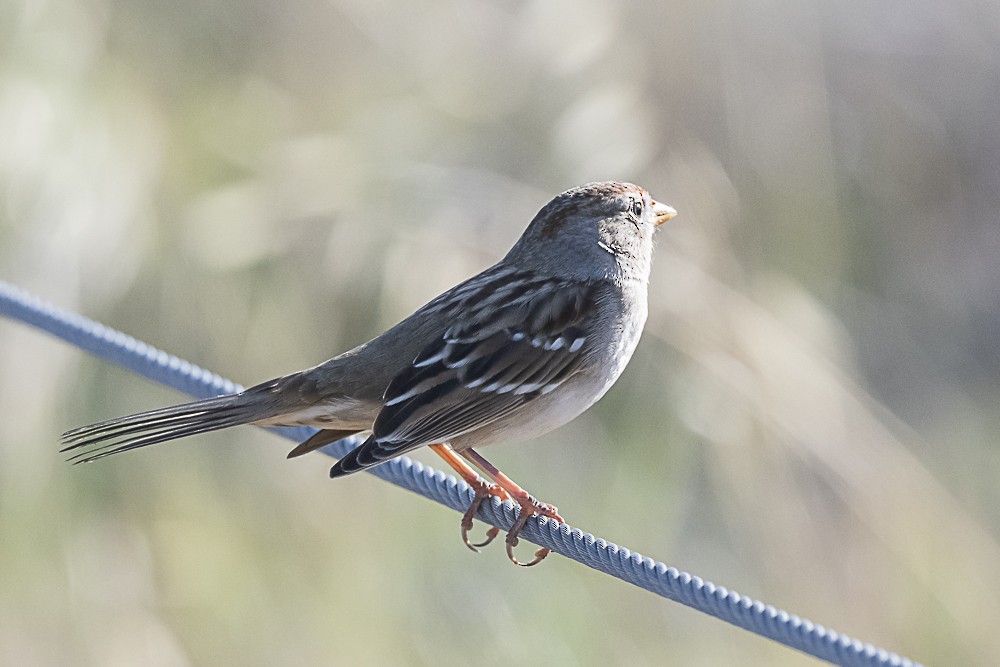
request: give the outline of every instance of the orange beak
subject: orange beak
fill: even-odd
[[[656,225],[659,226],[677,215],[676,210],[669,206],[658,202],[654,200],[651,202],[656,220]]]

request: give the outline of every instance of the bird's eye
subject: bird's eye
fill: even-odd
[[[634,200],[631,206],[630,212],[636,219],[640,219],[642,217],[643,209],[643,202],[640,200]]]

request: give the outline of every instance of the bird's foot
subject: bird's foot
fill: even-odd
[[[474,517],[483,501],[491,497],[498,497],[501,502],[509,498],[508,494],[498,486],[487,482],[479,478],[472,484],[475,494],[474,499],[461,520],[461,531],[463,543],[471,550],[478,553],[480,548],[488,545],[496,538],[501,529],[494,527],[490,527],[483,542],[474,543],[470,541],[468,533],[472,529]]]
[[[564,523],[564,519],[559,515],[556,507],[539,501],[526,493],[523,497],[513,498],[521,507],[519,515],[506,537],[506,552],[511,562],[522,567],[529,567],[537,564],[547,557],[551,550],[544,547],[537,550],[532,560],[525,563],[518,560],[514,554],[514,548],[519,542],[518,536],[530,518],[537,516],[543,516],[553,519],[559,523]]]

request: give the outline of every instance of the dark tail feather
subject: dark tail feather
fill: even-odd
[[[222,429],[266,418],[252,399],[246,393],[217,397],[104,421],[63,433],[62,440],[65,446],[61,451],[82,450],[67,459],[75,463],[86,463],[114,454],[200,433]]]
[[[288,453],[287,458],[292,458],[300,456],[346,437],[350,436],[358,432],[354,430],[343,430],[323,429],[318,431],[308,439],[298,445]]]
[[[384,461],[372,462],[369,457],[365,456],[366,448],[375,439],[373,434],[363,443],[348,453],[334,464],[330,471],[330,477],[335,478],[360,471]]]
[[[364,442],[337,461],[330,471],[330,477],[335,478],[370,468],[407,453],[419,447],[423,443],[390,443],[378,441],[375,436],[371,435]]]

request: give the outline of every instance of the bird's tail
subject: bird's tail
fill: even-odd
[[[68,460],[74,463],[86,463],[114,454],[179,438],[257,421],[269,415],[262,415],[260,401],[254,400],[252,389],[243,393],[222,396],[112,419],[71,430],[62,435],[63,452],[78,450]]]

